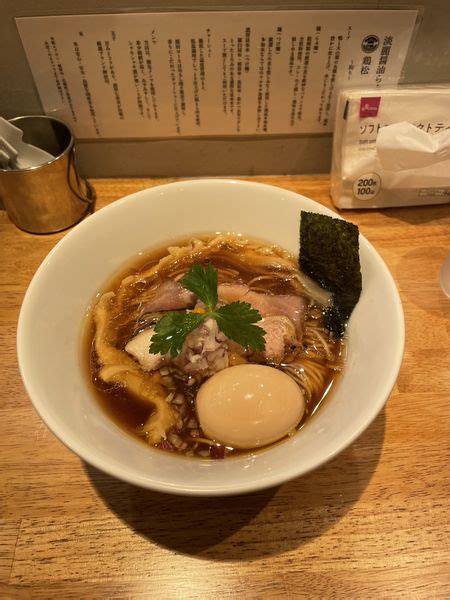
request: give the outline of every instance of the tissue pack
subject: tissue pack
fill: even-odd
[[[358,209],[445,203],[450,202],[450,87],[423,87],[419,88],[403,87],[389,89],[347,90],[341,92],[338,99],[334,137],[331,179],[331,193],[334,204],[339,208]]]

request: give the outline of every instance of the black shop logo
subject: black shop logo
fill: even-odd
[[[361,47],[364,53],[372,53],[378,48],[380,41],[378,37],[374,35],[369,35],[364,38],[362,42]]]

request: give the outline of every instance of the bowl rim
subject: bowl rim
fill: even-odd
[[[203,488],[188,485],[174,484],[152,480],[130,473],[113,459],[106,463],[102,459],[86,450],[76,437],[61,433],[59,426],[33,383],[32,379],[27,377],[25,356],[26,338],[26,324],[28,312],[32,310],[32,298],[35,287],[39,285],[40,277],[60,247],[66,245],[80,236],[86,223],[105,218],[106,214],[150,191],[160,192],[169,188],[177,189],[181,186],[222,185],[239,185],[258,189],[262,187],[284,192],[307,200],[321,208],[320,212],[340,219],[344,218],[326,206],[299,193],[278,186],[241,179],[225,178],[180,179],[182,180],[145,188],[114,201],[94,213],[63,236],[45,257],[34,274],[24,296],[17,325],[17,358],[20,373],[24,386],[34,408],[47,427],[64,445],[81,459],[99,470],[124,482],[157,492],[204,497],[226,496],[250,493],[280,485],[295,478],[303,476],[321,467],[350,446],[370,425],[381,411],[388,399],[396,382],[403,358],[405,346],[405,322],[403,309],[399,292],[393,277],[381,256],[361,232],[360,237],[369,253],[377,262],[377,268],[383,269],[385,281],[395,299],[396,320],[398,325],[399,333],[395,358],[390,365],[389,377],[384,377],[383,386],[376,402],[372,402],[370,412],[363,423],[338,447],[323,457],[313,465],[298,472],[283,475],[269,474],[263,478],[237,484],[213,486],[205,482]]]

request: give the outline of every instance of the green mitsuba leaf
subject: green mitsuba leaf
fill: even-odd
[[[179,353],[188,334],[196,328],[205,318],[207,314],[200,314],[191,312],[185,313],[169,312],[160,319],[155,327],[155,333],[152,337],[149,352],[153,354],[161,353],[163,355],[169,352],[172,357],[176,357]]]
[[[210,265],[204,267],[196,263],[181,280],[182,285],[197,295],[207,308],[204,313],[192,312],[167,312],[155,326],[155,332],[152,337],[149,352],[153,354],[160,353],[164,355],[170,352],[171,357],[176,357],[180,352],[187,336],[207,318],[215,319],[220,330],[229,338],[245,348],[261,351],[265,348],[265,330],[255,325],[262,318],[259,312],[252,308],[250,304],[243,302],[235,302],[216,308],[218,297],[217,289],[218,283],[218,274],[216,269]]]
[[[218,301],[217,286],[218,288],[218,271],[210,264],[204,267],[199,264],[194,264],[186,274],[180,281],[181,285],[196,294],[199,299],[204,303],[208,310],[213,310]]]
[[[264,337],[266,333],[264,329],[253,324],[261,320],[261,316],[259,312],[251,307],[249,303],[237,301],[223,306],[215,311],[213,315],[217,322],[220,329],[226,336],[242,346],[245,349],[250,348],[257,351],[263,351],[265,347],[265,341]]]

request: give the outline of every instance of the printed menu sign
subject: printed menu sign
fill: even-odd
[[[279,11],[192,12],[79,15],[17,18],[16,22],[45,112],[62,119],[71,126],[78,138],[143,138],[189,136],[323,133],[332,131],[336,91],[343,87],[392,85],[399,81],[417,16],[417,10],[283,10]]]

